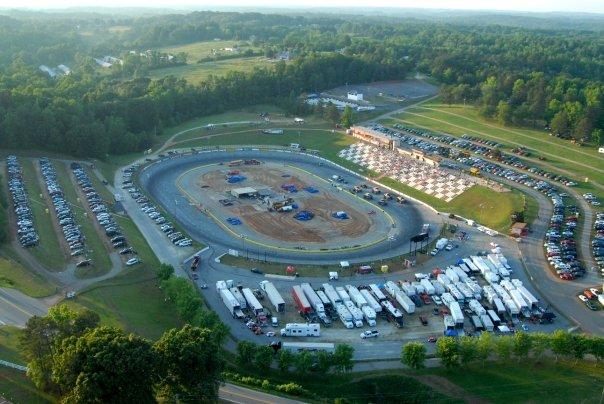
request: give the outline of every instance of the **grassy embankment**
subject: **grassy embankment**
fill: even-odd
[[[77,268],[75,273],[77,277],[86,278],[96,277],[107,273],[111,268],[111,261],[109,256],[110,250],[102,238],[100,238],[105,236],[99,232],[103,229],[96,227],[92,216],[88,214],[84,206],[87,202],[81,198],[76,190],[77,185],[71,178],[71,174],[70,170],[63,162],[57,161],[53,161],[53,165],[57,173],[57,178],[66,199],[70,205],[75,218],[85,238],[85,245],[88,257],[92,260],[92,265],[87,267]]]
[[[604,159],[593,146],[583,147],[565,140],[551,136],[547,132],[529,128],[509,127],[501,126],[496,122],[480,116],[477,109],[471,106],[453,105],[448,105],[432,102],[407,110],[389,122],[399,122],[422,128],[457,136],[467,134],[498,142],[504,145],[503,149],[508,151],[521,145],[530,150],[532,154],[530,163],[545,169],[573,179],[579,183],[577,189],[583,192],[592,192],[604,199]],[[583,182],[585,178],[589,179],[588,183]],[[545,160],[537,160],[538,156]]]
[[[39,181],[34,164],[38,165],[37,160],[32,160],[25,158],[21,158],[20,162],[23,169],[23,176],[26,188],[29,196],[34,217],[34,224],[40,238],[40,243],[36,246],[28,249],[36,259],[40,263],[47,269],[51,271],[63,271],[68,261],[68,257],[59,242],[59,237],[63,237],[59,233],[59,229],[55,229],[50,215],[54,214],[54,209],[49,201],[42,197],[43,193],[41,185],[44,181]]]
[[[18,290],[27,295],[34,297],[44,297],[53,295],[58,289],[38,274],[29,269],[24,265],[20,263],[17,254],[8,246],[2,246],[0,249],[0,287],[13,288]]]

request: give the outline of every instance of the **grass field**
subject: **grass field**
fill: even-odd
[[[79,226],[85,238],[85,246],[88,251],[88,255],[92,260],[92,266],[76,269],[76,276],[83,278],[97,277],[109,271],[111,267],[111,261],[108,254],[109,250],[101,237],[103,237],[96,228],[93,222],[95,219],[88,215],[84,208],[85,200],[80,199],[76,190],[77,184],[71,179],[69,170],[65,164],[54,160],[53,165],[56,170],[58,181],[61,186],[66,200],[70,203],[72,211]]]
[[[442,375],[471,394],[494,403],[515,403],[520,402],[543,403],[573,403],[599,401],[602,394],[604,383],[604,369],[596,364],[582,361],[576,364],[568,362],[555,363],[546,361],[542,364],[495,364],[489,363],[485,366],[477,365],[458,371],[449,372],[443,369],[429,369],[422,373]]]
[[[31,271],[19,262],[15,253],[7,245],[0,247],[0,287],[14,288],[32,297],[45,297],[53,294],[58,290],[55,286],[51,284],[39,275]]]
[[[435,131],[443,132],[456,136],[468,134],[502,143],[508,149],[522,145],[533,151],[533,155],[545,158],[544,162],[536,161],[532,163],[545,169],[554,171],[582,182],[585,177],[601,187],[594,187],[587,184],[583,187],[603,197],[604,175],[604,159],[594,147],[582,147],[565,140],[550,136],[546,132],[532,129],[512,127],[504,127],[491,120],[487,120],[479,115],[477,109],[471,106],[447,105],[436,103],[429,103],[412,108],[395,117],[395,121],[401,122]]]
[[[211,75],[216,76],[225,76],[229,71],[246,72],[251,72],[254,68],[261,67],[269,67],[273,65],[264,57],[243,57],[241,58],[231,59],[208,62],[189,64],[178,66],[151,70],[148,75],[153,79],[157,79],[168,76],[174,76],[178,78],[183,78],[193,84],[198,84],[208,79]]]
[[[223,40],[225,41],[204,41],[192,43],[184,45],[174,46],[162,48],[161,51],[166,53],[175,54],[183,52],[187,53],[187,63],[192,64],[203,58],[217,56],[224,56],[233,54],[232,52],[220,50],[226,48],[233,48],[237,47],[242,51],[250,49],[255,51],[260,48],[250,46],[247,42],[243,41]],[[215,53],[211,52],[215,49]]]
[[[67,258],[59,242],[60,235],[56,232],[51,219],[51,212],[52,207],[47,205],[46,200],[40,197],[42,190],[34,166],[38,161],[23,158],[19,160],[23,169],[23,176],[30,200],[33,213],[35,226],[40,238],[40,242],[37,246],[28,249],[37,260],[46,268],[51,271],[62,271],[67,263]]]
[[[50,403],[55,403],[59,401],[55,398],[42,392],[38,391],[31,381],[26,376],[24,372],[19,371],[3,367],[0,367],[0,395],[11,402],[17,404],[25,403],[27,404]]]

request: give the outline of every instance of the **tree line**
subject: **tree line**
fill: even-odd
[[[4,191],[4,186],[0,185],[0,245],[9,241],[9,237],[8,214],[7,210],[8,206],[8,201],[6,193]],[[0,174],[0,184],[3,184],[3,178]]]
[[[517,332],[512,335],[495,336],[490,333],[482,333],[479,337],[469,336],[463,336],[459,338],[447,337],[442,337],[437,340],[435,356],[445,368],[450,369],[478,362],[485,362],[490,359],[506,361],[514,358],[521,362],[530,359],[540,360],[545,354],[554,355],[556,359],[562,357],[578,360],[582,359],[587,355],[591,355],[598,361],[604,359],[604,337],[579,334],[572,334],[562,330],[557,330],[550,334]],[[401,354],[402,363],[416,370],[424,368],[428,357],[426,347],[422,342],[409,342],[402,347]]]

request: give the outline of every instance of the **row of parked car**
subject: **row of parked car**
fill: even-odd
[[[80,164],[75,162],[70,165],[76,179],[78,185],[84,194],[90,209],[95,216],[98,223],[104,230],[106,235],[112,244],[113,248],[117,249],[121,255],[135,255],[136,251],[128,245],[127,241],[120,227],[110,213],[107,206],[94,187],[87,173]],[[141,261],[135,256],[127,261],[126,265],[135,265]]]
[[[601,206],[601,204],[597,197],[591,193],[585,193],[587,194],[583,194],[583,198],[589,203],[593,206]]]
[[[548,261],[561,279],[570,280],[583,276],[586,270],[578,260],[575,236],[575,231],[578,225],[579,213],[577,206],[565,206],[562,196],[557,198],[552,198],[554,205],[554,211],[550,221],[549,227],[545,237],[546,241],[544,245]]]
[[[85,239],[76,220],[70,205],[66,199],[59,183],[58,183],[56,170],[48,158],[43,157],[39,159],[40,172],[45,183],[46,189],[54,208],[57,220],[69,249],[69,252],[72,257],[85,255],[86,251],[85,244]],[[90,265],[90,260],[86,258],[76,265],[81,266]]]
[[[604,213],[596,213],[596,219],[594,225],[594,229],[595,233],[592,242],[592,253],[595,260],[600,269],[603,276],[604,274]]]
[[[132,181],[132,175],[139,167],[137,164],[124,169],[122,188],[128,191],[132,198],[139,204],[142,211],[160,227],[161,231],[165,233],[170,241],[175,245],[181,247],[187,247],[192,245],[192,240],[174,228],[173,224],[170,222],[160,213],[158,208],[144,195],[135,187]]]
[[[11,155],[7,157],[8,187],[12,200],[17,223],[17,236],[22,246],[29,247],[37,245],[39,241],[39,236],[35,228],[33,213],[31,209],[30,202],[22,176],[22,169],[16,156]]]
[[[464,135],[460,138],[444,134],[439,134],[414,128],[399,124],[393,126],[398,129],[403,130],[416,136],[427,138],[441,143],[445,143],[476,154],[496,159],[500,162],[514,167],[518,169],[527,171],[540,176],[563,184],[570,187],[578,185],[577,183],[568,178],[542,169],[532,165],[513,155],[494,151],[504,146],[496,142],[468,135]],[[442,149],[439,151],[434,145],[430,146],[421,143],[414,146],[428,152],[438,152],[442,155]],[[400,133],[382,127],[383,130],[390,131],[392,135],[400,137],[404,142],[405,140]],[[522,155],[527,155],[526,149],[522,149]],[[518,155],[518,149],[515,149]]]

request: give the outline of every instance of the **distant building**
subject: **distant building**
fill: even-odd
[[[53,69],[45,65],[40,65],[39,68],[41,71],[46,73],[52,78],[56,78],[57,74],[57,72]]]
[[[72,72],[71,71],[66,65],[62,64],[58,65],[57,68],[61,70],[64,75],[68,75]]]
[[[510,231],[510,236],[515,237],[522,237],[527,235],[528,233],[529,228],[527,224],[528,223],[519,222],[517,222],[512,225],[512,227]]]
[[[282,51],[284,52],[279,52],[275,57],[276,60],[289,61],[294,57],[290,51]]]
[[[429,165],[437,168],[442,160],[439,156],[429,155],[423,151],[418,149],[406,149],[398,148],[397,150],[400,154],[422,162]]]
[[[355,91],[350,91],[352,92],[348,92],[347,97],[348,100],[357,101],[363,101],[363,94]]]
[[[354,126],[347,130],[347,133],[352,136],[366,142],[374,145],[392,150],[400,145],[400,141],[399,139],[385,134],[373,129],[364,127]]]
[[[599,147],[598,152],[600,153],[604,153],[604,147]]]

